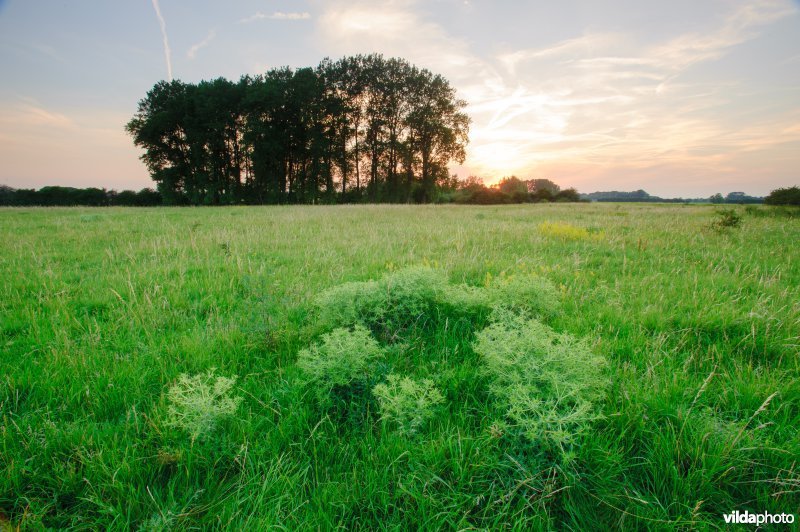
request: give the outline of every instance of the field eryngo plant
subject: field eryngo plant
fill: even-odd
[[[486,288],[491,308],[503,307],[519,309],[529,313],[534,316],[549,317],[554,315],[560,307],[559,297],[556,288],[546,278],[530,275],[514,275],[507,277],[502,277],[495,280]]]
[[[568,451],[570,447],[598,416],[596,404],[602,397],[607,385],[604,375],[605,360],[600,356],[593,354],[586,343],[565,334],[559,334],[537,320],[506,310],[498,310],[493,317],[493,323],[477,334],[474,350],[482,357],[486,373],[492,380],[490,391],[506,412],[506,416],[515,428],[531,442],[561,453]]]
[[[444,402],[444,398],[440,392],[429,379],[415,380],[408,377],[401,377],[393,374],[388,376],[387,382],[378,384],[373,388],[373,392],[378,400],[382,419],[396,426],[398,432],[405,435],[414,435],[428,422],[436,415],[438,407]]]
[[[305,374],[307,384],[312,386],[319,402],[324,405],[330,404],[331,393],[338,389],[343,389],[367,379],[375,364],[384,357],[384,351],[366,328],[358,324],[351,329],[339,328],[322,336],[321,342],[299,352],[298,364]]]
[[[424,345],[439,333],[451,317],[467,318],[469,335],[478,330],[473,348],[480,355],[491,384],[491,393],[515,431],[536,446],[551,448],[563,455],[598,415],[596,404],[603,394],[606,382],[603,377],[604,359],[593,354],[586,343],[559,334],[530,316],[549,317],[559,309],[558,295],[553,285],[541,277],[526,275],[492,277],[481,287],[449,284],[444,272],[426,267],[412,267],[393,272],[376,281],[350,283],[324,291],[315,301],[322,324],[354,325],[353,331],[340,328],[323,337],[322,344],[300,352],[299,364],[310,377],[320,400],[325,401],[336,388],[340,390],[354,382],[364,383],[371,366],[385,354],[369,330],[377,331],[379,340],[393,342],[405,338],[410,330],[416,328],[415,343]],[[415,434],[433,417],[443,397],[430,380],[417,381],[390,374],[386,382],[376,385],[371,392],[380,405],[381,417],[404,434]]]
[[[230,392],[235,384],[235,379],[216,375],[213,369],[206,373],[192,376],[181,374],[178,380],[168,391],[169,404],[166,425],[172,427],[180,429],[188,433],[193,441],[206,438],[215,431],[221,421],[234,415],[241,401],[241,397],[232,396]]]
[[[314,304],[320,323],[328,327],[338,327],[362,324],[375,331],[377,335],[389,340],[397,340],[407,329],[419,326],[435,326],[437,321],[450,315],[469,316],[476,325],[496,306],[512,307],[526,311],[536,316],[552,316],[559,307],[558,295],[552,284],[544,278],[532,275],[500,277],[481,287],[450,284],[443,271],[423,266],[416,266],[402,269],[386,275],[378,280],[346,283],[326,290],[316,297]]]
[[[347,283],[324,291],[315,300],[320,322],[333,327],[350,325],[358,323],[368,326],[381,336],[390,338],[419,322],[432,318],[434,309],[448,284],[446,276],[440,271],[425,267],[410,267],[386,276],[377,281]]]

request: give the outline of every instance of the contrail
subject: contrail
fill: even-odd
[[[170,49],[166,31],[166,26],[165,21],[160,11],[159,0],[151,0],[159,22],[163,39],[165,57],[169,80],[172,82],[173,78],[171,60],[171,51]]]

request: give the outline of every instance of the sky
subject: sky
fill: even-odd
[[[234,80],[278,66],[316,66],[322,58],[374,52],[400,57],[445,76],[468,104],[466,111],[472,119],[466,162],[451,169],[462,178],[475,174],[491,184],[504,176],[549,179],[582,192],[641,189],[662,197],[701,197],[734,191],[763,196],[776,188],[800,184],[800,3],[796,0],[561,0],[557,2],[510,0],[249,0],[221,2],[201,0],[0,0],[0,183],[23,189],[52,185],[138,189],[153,184],[124,126],[148,90],[159,80],[172,78],[191,83],[222,76]]]

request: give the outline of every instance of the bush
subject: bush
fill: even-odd
[[[369,377],[374,364],[384,357],[384,351],[363,325],[356,325],[353,329],[339,328],[322,336],[322,341],[299,353],[298,364],[306,376],[306,383],[312,387],[320,404],[329,407],[336,396],[350,395],[354,387],[362,388],[364,383]]]
[[[716,229],[735,228],[741,227],[742,217],[735,209],[722,209],[717,211],[716,210],[717,218],[712,223],[712,227]]]
[[[603,374],[605,359],[592,353],[587,344],[565,334],[559,334],[538,321],[508,310],[500,309],[494,313],[492,324],[477,334],[474,349],[482,358],[485,372],[491,380],[490,392],[498,401],[513,429],[532,443],[564,456],[579,437],[599,415],[596,406],[606,390],[607,381]]]
[[[553,316],[560,308],[559,294],[553,284],[544,278],[532,275],[513,275],[506,277],[501,277],[493,281],[487,288],[490,307],[494,308],[499,307],[511,308],[528,312],[535,316],[548,317]]]
[[[795,186],[787,188],[781,188],[771,191],[769,195],[764,200],[765,203],[769,205],[789,205],[800,206],[800,187]]]
[[[374,330],[380,337],[394,341],[403,331],[420,324],[434,324],[444,314],[474,318],[487,314],[494,306],[505,306],[526,310],[538,316],[551,316],[559,308],[558,293],[550,282],[543,278],[531,275],[501,277],[493,280],[483,287],[450,284],[444,272],[426,267],[410,267],[388,274],[378,281],[352,282],[325,290],[314,301],[319,323],[328,328],[361,324]]]
[[[351,282],[329,288],[318,295],[313,302],[316,311],[319,323],[326,327],[340,327],[353,325],[358,323],[367,324],[373,321],[374,317],[381,314],[385,305],[385,297],[378,282],[374,281]]]
[[[390,274],[377,281],[357,282],[347,283],[324,291],[316,298],[314,304],[317,310],[320,322],[328,326],[339,327],[360,323],[373,328],[387,337],[395,336],[397,332],[407,328],[422,318],[430,317],[434,306],[447,286],[447,277],[441,272],[427,267],[410,267]]]
[[[792,206],[773,206],[763,207],[751,205],[745,206],[745,211],[748,215],[761,218],[765,217],[778,218],[796,218],[800,217],[800,210]]]
[[[235,383],[236,379],[215,375],[213,368],[208,373],[191,376],[181,374],[177,382],[167,392],[169,403],[166,425],[186,431],[193,441],[206,438],[217,428],[221,421],[234,415],[241,401],[241,397],[231,397],[230,392]]]
[[[400,377],[396,375],[389,375],[386,383],[380,383],[373,388],[373,392],[380,405],[381,418],[385,421],[395,424],[399,433],[406,435],[414,435],[429,421],[435,416],[437,408],[443,403],[444,397],[429,379],[417,381],[407,377]]]

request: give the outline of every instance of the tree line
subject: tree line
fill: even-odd
[[[447,165],[464,160],[470,120],[463,110],[465,105],[445,78],[400,59],[374,54],[323,60],[316,68],[275,68],[260,76],[244,76],[236,83],[223,78],[193,84],[176,81],[157,83],[147,94],[126,127],[135,144],[146,151],[141,157],[167,204],[240,204],[372,202],[434,202],[451,179]]]
[[[547,202],[576,202],[581,201],[580,195],[574,188],[570,188],[562,190],[559,185],[548,179],[534,179],[522,180],[514,176],[504,178],[493,186],[486,186],[480,178],[472,176],[463,181],[454,181],[443,189],[441,196],[441,201],[446,202],[473,204],[496,204],[532,202],[536,203]]]
[[[80,188],[57,186],[48,186],[38,189],[16,189],[0,184],[0,206],[153,206],[161,205],[163,202],[161,194],[157,191],[149,188],[144,188],[138,191],[129,190],[117,191],[91,187],[87,188]]]
[[[558,185],[547,179],[539,179],[521,180],[515,177],[505,178],[495,185],[486,186],[480,178],[472,176],[463,181],[452,177],[437,183],[437,193],[435,201],[439,203],[483,204],[500,204],[530,202],[556,202],[580,201],[578,192],[573,189],[561,190]],[[38,189],[17,189],[4,185],[0,185],[0,206],[157,206],[165,204],[160,191],[144,188],[138,191],[128,190],[119,191],[93,187],[87,188],[79,188],[60,186],[48,186]]]
[[[785,205],[800,206],[800,187],[794,185],[793,187],[779,188],[772,191],[764,200],[765,203],[769,205]]]
[[[749,196],[743,192],[731,192],[725,196],[720,193],[718,193],[706,198],[664,198],[651,195],[642,189],[630,192],[614,191],[593,192],[586,194],[581,194],[581,198],[588,201],[607,202],[641,202],[664,203],[702,203],[725,204],[759,204],[764,202],[764,198],[760,197]]]

